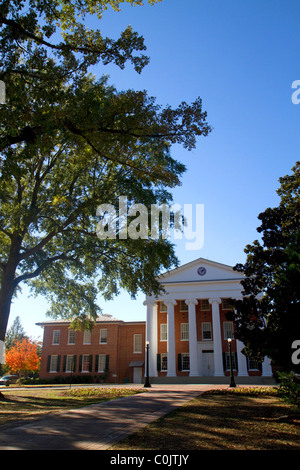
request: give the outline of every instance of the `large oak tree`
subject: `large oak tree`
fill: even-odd
[[[178,185],[185,167],[171,157],[171,144],[180,144],[189,150],[195,147],[197,137],[211,132],[199,97],[190,106],[183,101],[175,110],[170,107],[161,108],[145,91],[118,91],[102,77],[95,77],[89,74],[90,67],[101,64],[114,63],[122,69],[129,60],[139,74],[147,62],[143,38],[129,27],[123,32],[118,40],[104,38],[99,30],[89,30],[85,21],[85,14],[98,14],[99,20],[106,7],[119,8],[122,2],[111,0],[100,1],[88,0],[31,0],[24,2],[11,0],[2,2],[0,9],[0,79],[6,83],[6,104],[0,107],[0,260],[1,276],[0,299],[0,340],[4,340],[12,298],[22,281],[29,284],[34,292],[44,294],[50,301],[52,315],[64,316],[74,320],[74,325],[87,326],[87,322],[98,314],[97,293],[109,299],[122,287],[133,295],[139,290],[146,292],[157,291],[159,286],[155,278],[162,268],[167,270],[177,262],[173,247],[168,239],[100,240],[96,234],[96,209],[102,202],[117,205],[119,196],[127,196],[129,205],[135,202],[147,205],[172,202],[171,189]],[[141,5],[142,1],[126,0],[133,5]]]

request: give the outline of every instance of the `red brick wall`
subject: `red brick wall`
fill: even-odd
[[[67,355],[76,355],[76,367],[72,376],[79,375],[91,375],[94,381],[98,381],[103,375],[95,370],[96,364],[96,357],[100,354],[104,354],[109,356],[109,362],[108,367],[109,371],[105,381],[112,383],[123,383],[126,376],[132,383],[133,377],[133,367],[129,367],[130,361],[144,361],[145,353],[145,322],[128,323],[122,322],[105,322],[101,323],[97,323],[92,331],[90,344],[83,344],[84,333],[80,331],[76,331],[75,336],[75,344],[68,344],[68,339],[69,325],[64,323],[44,324],[44,333],[40,377],[42,379],[62,377],[63,378],[68,377],[72,374],[63,371],[64,359]],[[92,356],[91,371],[87,372],[80,371],[80,359],[82,355],[87,355]],[[49,358],[52,354],[60,357],[60,365],[58,372],[51,372],[48,370]],[[134,353],[134,334],[142,334],[142,347],[140,353]],[[107,329],[107,344],[100,344],[100,329]],[[53,334],[53,330],[60,330],[60,336],[59,344],[52,344]]]

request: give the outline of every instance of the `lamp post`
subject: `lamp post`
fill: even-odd
[[[146,341],[146,378],[145,382],[144,387],[148,387],[147,388],[151,387],[150,381],[149,378],[149,341]]]
[[[236,387],[236,385],[234,379],[232,363],[232,352],[231,345],[232,339],[230,338],[228,338],[229,351],[230,369],[230,387]]]

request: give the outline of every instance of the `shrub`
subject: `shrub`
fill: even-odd
[[[297,375],[293,372],[286,373],[280,372],[282,373],[278,373],[279,381],[279,396],[284,400],[299,410],[300,410],[300,384]]]

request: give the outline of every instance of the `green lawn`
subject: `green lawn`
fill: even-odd
[[[216,450],[300,450],[300,419],[290,422],[285,422],[278,418],[290,413],[290,407],[275,396],[255,396],[239,394],[212,394],[208,393],[198,397],[184,406],[135,433],[111,449],[116,450]]]
[[[64,410],[77,408],[109,400],[143,392],[143,389],[135,389],[116,387],[91,387],[64,389],[47,388],[39,389],[33,387],[28,389],[12,390],[1,388],[1,392],[4,398],[0,399],[0,427],[12,423],[19,421],[29,421],[35,418],[40,417],[48,413],[58,412]]]

